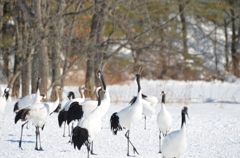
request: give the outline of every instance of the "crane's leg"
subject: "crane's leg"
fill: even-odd
[[[134,146],[130,140],[129,133],[130,135],[130,130],[128,130],[125,135],[126,139],[127,137],[128,143],[128,149],[127,156],[131,156],[129,154],[129,143],[132,145],[134,153],[137,152],[135,153],[139,154]]]
[[[74,127],[74,122],[72,122],[72,126],[71,131],[73,131]],[[70,131],[70,133],[71,133],[71,132]]]
[[[85,144],[87,148],[88,154],[88,158],[89,158],[90,147],[90,143],[88,141],[86,142],[85,143]]]
[[[19,148],[21,148],[23,150],[21,146],[22,140],[23,129],[24,125],[28,123],[28,121],[26,122],[23,124],[22,123],[21,130],[21,134],[19,144]]]
[[[145,127],[144,128],[146,131],[146,114],[144,117],[145,123]]]
[[[29,129],[28,125],[28,121],[27,123],[27,125],[26,129]]]
[[[161,131],[159,129],[159,153],[161,153]]]
[[[65,137],[65,130],[66,122],[64,122],[64,124],[63,131],[64,129],[63,133],[63,137]]]
[[[40,131],[38,127],[38,131],[39,135],[38,133],[39,137],[39,144],[40,148],[37,150],[43,151],[42,147],[41,146]]]
[[[93,152],[93,140],[91,143],[91,155],[98,155],[94,153]]]
[[[35,150],[38,150],[38,142],[37,144],[38,140],[38,136],[39,132],[38,133],[39,129],[40,128],[36,127],[36,132],[35,130],[36,136],[36,141]]]
[[[71,136],[70,125],[68,125],[68,136],[70,137]]]
[[[72,143],[72,132],[74,127],[73,126],[73,121],[72,123],[71,132],[70,129],[70,125],[68,125],[69,129],[69,135],[70,139],[68,143]]]

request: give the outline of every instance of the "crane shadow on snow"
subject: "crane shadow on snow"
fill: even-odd
[[[219,103],[232,104],[240,104],[240,102],[232,101],[217,101],[213,99],[209,98],[208,98],[203,102],[206,103]]]
[[[19,140],[5,140],[7,141],[15,143],[17,142],[18,144]],[[36,143],[33,141],[22,141],[22,143]]]

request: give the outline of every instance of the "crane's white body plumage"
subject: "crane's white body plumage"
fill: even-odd
[[[92,155],[93,153],[93,141],[97,134],[101,131],[102,113],[101,106],[102,104],[100,99],[99,92],[103,89],[100,87],[99,86],[96,90],[98,95],[98,99],[97,106],[90,114],[84,117],[79,120],[77,126],[73,129],[72,140],[75,149],[76,145],[79,151],[84,143],[87,147],[88,152],[88,156],[89,158],[89,153],[90,151]],[[92,149],[90,146],[92,143]]]
[[[43,103],[37,101],[38,95],[35,96],[35,100],[33,104],[25,108],[18,111],[15,117],[15,123],[17,123],[20,119],[23,121],[31,121],[32,123],[36,128],[36,146],[35,148],[36,150],[42,150],[40,138],[40,133],[39,128],[43,128],[44,127],[47,116],[49,116],[57,107],[59,103],[59,96],[58,91],[61,90],[61,87],[57,86],[56,88],[55,86],[56,96],[56,100],[55,102]],[[37,140],[38,136],[39,138],[40,148],[38,149]],[[21,132],[21,138],[19,143],[19,147],[21,148],[22,134]],[[39,89],[38,89],[36,94],[38,94]],[[24,123],[22,126],[22,130],[23,129]]]
[[[26,115],[27,120],[32,122],[34,126],[43,127],[43,126],[48,115],[52,113],[58,106],[59,102],[59,98],[58,96],[55,102],[40,103],[42,102],[38,101],[40,99],[35,99],[34,103],[30,106],[24,109],[28,109],[29,111],[28,115]],[[38,95],[34,96],[37,98],[38,98]],[[37,92],[36,94],[38,94]]]
[[[125,108],[118,112],[113,113],[110,119],[110,124],[113,134],[117,135],[117,132],[123,129],[123,128],[127,129],[125,136],[126,137],[128,141],[127,143],[128,145],[127,156],[129,156],[129,145],[130,143],[133,148],[133,151],[137,153],[138,154],[137,150],[136,149],[133,145],[131,141],[129,136],[130,130],[135,123],[141,119],[143,110],[142,103],[142,97],[140,81],[140,75],[138,74],[136,75],[136,79],[138,86],[138,92],[136,98],[135,98],[130,101],[131,105]]]
[[[83,118],[84,119],[79,120],[77,127],[78,126],[79,126],[88,130],[89,135],[88,140],[90,142],[92,142],[97,134],[101,131],[102,114],[101,109],[98,105],[91,113]]]
[[[159,130],[164,134],[162,135],[166,135],[170,129],[170,128],[172,124],[172,119],[171,115],[167,110],[164,103],[161,104],[161,109],[159,113],[158,114],[157,119],[157,123]]]
[[[40,102],[43,98],[44,97],[40,95],[40,91],[38,87],[38,85],[41,79],[39,77],[38,79],[37,86],[37,90],[35,94],[30,94],[24,97],[17,101],[19,102],[15,103],[14,108],[14,112],[16,112],[20,110],[28,107],[34,104],[39,103],[40,103]]]
[[[69,113],[68,118],[67,120],[68,124],[72,121],[77,119],[80,120],[89,115],[92,111],[96,109],[98,104],[98,101],[92,100],[89,100],[85,101],[69,108]],[[102,82],[104,94],[102,99],[101,102],[101,106],[99,107],[100,111],[101,109],[102,117],[105,116],[105,115],[108,110],[110,106],[110,98],[109,91],[107,90],[103,75],[102,76],[101,71],[100,71],[97,73],[100,80]],[[72,116],[69,116],[70,115]]]
[[[29,109],[29,112],[27,116],[26,114],[26,119],[31,122],[32,122],[33,125],[37,127],[37,126],[39,127],[43,127],[45,123],[46,117],[47,119],[48,114],[50,114],[50,106],[48,104],[40,103],[37,103],[25,109]]]
[[[185,106],[182,110],[182,116],[181,129],[179,130],[174,131],[168,134],[164,139],[162,145],[162,157],[165,158],[171,158],[176,157],[174,158],[179,158],[183,155],[187,148],[186,131],[186,119],[185,115],[189,116],[188,115],[188,108],[186,107]]]
[[[83,101],[80,105],[82,106],[84,113],[83,112],[83,117],[86,117],[87,116],[94,110],[98,107],[101,111],[102,115],[102,117],[105,116],[105,115],[108,110],[110,106],[110,96],[108,91],[106,89],[106,92],[105,92],[103,97],[101,101],[101,105],[99,108],[97,105],[98,101],[92,100],[88,100],[84,102]]]
[[[143,115],[148,116],[152,116],[155,112],[155,106],[157,105],[158,101],[157,97],[153,96],[146,96],[148,97],[143,97],[142,100],[143,111]]]
[[[186,127],[185,123],[181,129],[181,130],[174,131],[170,133],[164,138],[162,146],[162,154],[164,158],[171,158],[175,157],[176,158],[180,158],[186,150],[187,148],[186,133]]]
[[[122,128],[123,127],[127,129],[131,129],[132,125],[134,124],[141,119],[142,115],[142,98],[141,91],[140,91],[137,96],[137,98],[135,102],[131,105],[123,109],[116,114],[119,118],[119,122]]]

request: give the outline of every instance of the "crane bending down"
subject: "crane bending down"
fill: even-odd
[[[130,130],[133,124],[134,124],[141,119],[142,113],[142,96],[140,82],[140,73],[138,74],[136,74],[136,79],[138,87],[138,91],[136,99],[131,105],[125,108],[118,112],[113,113],[110,119],[110,123],[111,129],[114,135],[117,135],[117,132],[122,130],[124,128],[128,129],[125,135],[125,136],[127,139],[127,148],[128,146],[127,152],[127,156],[130,156],[129,151],[129,145],[130,143],[133,148],[134,152],[138,153],[136,149],[130,140],[129,134],[130,136]]]

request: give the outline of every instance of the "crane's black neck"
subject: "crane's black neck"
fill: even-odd
[[[100,93],[102,89],[99,89],[97,93],[98,93],[98,106],[102,105],[101,104],[101,98]]]
[[[183,108],[182,112],[181,116],[182,114],[182,118],[181,129],[183,126],[185,122],[186,124],[186,115],[185,117],[186,113]]]
[[[162,103],[166,104],[165,103],[165,93],[163,93],[162,96]]]
[[[140,80],[140,75],[138,73],[136,76],[136,79],[138,87],[138,91],[139,93],[141,89]]]
[[[104,78],[104,75],[103,77],[102,73],[100,77],[102,82],[103,88],[105,90],[106,90],[106,86]]]
[[[38,78],[37,83],[36,92],[39,88],[39,84],[41,79],[39,78]]]

